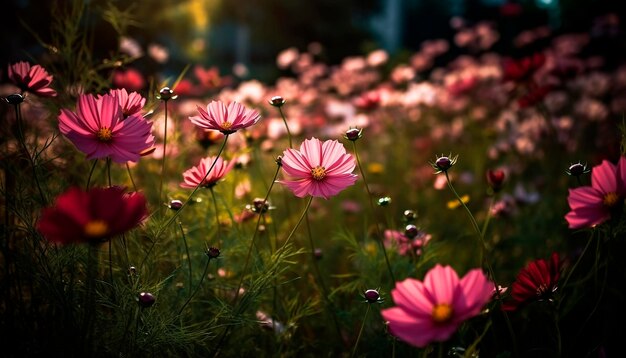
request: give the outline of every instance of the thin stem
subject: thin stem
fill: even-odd
[[[317,263],[317,258],[315,255],[315,246],[311,229],[308,213],[305,216],[306,226],[311,250],[311,254],[312,264],[319,284],[322,290],[322,293],[326,307],[330,313],[333,320],[338,337],[341,337],[341,332],[334,308],[331,301],[328,296],[328,290],[324,282],[321,272]]]
[[[292,136],[285,116],[283,112],[281,107],[278,107],[278,109],[280,113],[285,126],[288,134],[289,144],[289,148],[293,148],[292,141]]]
[[[126,162],[126,164],[127,172],[133,187],[133,189],[136,193],[137,190],[137,187],[133,178],[128,162]]]
[[[33,178],[35,182],[40,195],[42,205],[45,206],[47,201],[44,193],[41,187],[37,173],[36,169],[35,162],[28,149],[26,145],[26,140],[24,130],[22,127],[22,120],[20,104],[15,104],[14,107],[15,108],[16,120],[18,128],[18,139],[31,165],[32,170],[33,174]]]
[[[368,185],[365,174],[360,159],[356,145],[356,141],[352,141],[353,145],[353,149],[361,175],[362,176],[364,185],[368,194],[368,200],[372,214],[374,218],[378,239],[378,242],[384,255],[385,260],[388,271],[391,278],[392,282],[396,282],[390,263],[385,246],[383,240],[384,236],[378,222],[375,218],[375,211],[371,192]]]
[[[222,238],[220,226],[219,215],[218,206],[215,194],[213,188],[211,186],[210,191],[211,195],[215,213],[216,225],[217,235],[218,245],[222,246]]]
[[[490,222],[492,216],[491,214],[492,208],[495,202],[495,193],[490,199],[490,200],[485,220],[481,231],[481,236],[485,237],[488,226]]]
[[[474,228],[480,240],[481,247],[480,248],[480,261],[485,265],[492,280],[495,289],[495,293],[498,301],[502,300],[500,289],[498,284],[492,267],[489,261],[485,258],[484,253],[486,250],[486,245],[483,234],[473,215],[455,189],[451,182],[447,171],[444,171],[448,186],[467,213]],[[503,311],[504,318],[513,344],[514,356],[517,356],[517,345],[514,331],[507,313]]]
[[[112,244],[111,240],[108,240],[108,246],[109,272],[109,276],[111,284],[113,283],[113,279],[112,258]],[[110,188],[112,186],[111,173],[111,161],[110,157],[107,157],[106,162],[106,172],[107,170],[108,184]]]
[[[247,272],[251,256],[252,250],[254,246],[260,224],[263,217],[263,213],[259,213],[254,233],[249,246],[247,253],[246,258],[237,290],[235,292],[235,298],[233,302],[234,303],[237,301],[240,289],[242,288],[244,278]],[[263,202],[263,204],[266,204],[275,182],[277,178],[280,171],[281,166],[277,164],[277,168],[272,181],[269,187]]]
[[[86,190],[88,191],[89,189],[92,176],[95,170],[96,165],[98,161],[98,159],[95,159],[89,174],[86,186]]]
[[[204,280],[204,279],[207,275],[209,266],[211,259],[209,256],[206,264],[201,278],[193,293],[190,296],[184,304],[180,309],[178,313],[180,315],[183,311],[184,309],[198,292]]]
[[[368,314],[371,308],[371,304],[367,304],[367,309],[362,322],[353,350],[351,357],[354,357],[356,354],[358,347],[362,334]]]
[[[313,198],[313,196],[311,196],[308,201],[299,219],[294,227],[281,247],[280,251],[278,255],[277,260],[279,259],[284,251],[284,250],[298,228],[302,222],[306,215],[311,205]]]
[[[195,193],[197,192],[216,164],[218,159],[223,151],[227,142],[229,136],[227,133],[215,159],[205,175],[199,183],[189,195],[180,208],[176,211],[174,213],[164,225],[159,229],[155,235],[154,240],[152,244],[146,254],[139,268],[142,269],[149,255],[154,248],[159,238],[170,224],[180,215],[183,210],[188,204],[192,198]]]
[[[181,221],[178,222],[178,223],[182,236],[184,244],[187,257],[188,265],[188,270],[189,288],[189,292],[191,295],[192,283],[192,266],[190,254],[186,237]]]
[[[167,105],[168,101],[166,99],[164,102],[164,107],[165,111],[164,115],[165,119],[164,124],[164,133],[163,152],[161,164],[161,172],[159,188],[159,194],[158,199],[160,203],[162,201],[163,183],[163,179],[165,175],[165,169],[167,141],[167,135],[168,113],[168,109]]]
[[[570,270],[567,276],[563,282],[562,287],[565,288],[570,280],[571,277],[589,248],[591,243],[593,240],[595,232],[595,230],[593,230],[591,236],[587,242],[587,243],[577,260]],[[559,300],[559,307],[562,300]]]

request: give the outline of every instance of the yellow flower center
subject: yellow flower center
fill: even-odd
[[[102,142],[110,142],[112,139],[112,130],[106,127],[102,127],[104,128],[99,129],[96,134],[98,140]]]
[[[93,220],[91,221],[90,221],[85,225],[84,230],[85,235],[92,237],[101,237],[105,235],[108,231],[108,225],[102,220]]]
[[[615,206],[618,202],[619,201],[619,197],[615,192],[611,192],[609,193],[608,193],[604,196],[603,201],[604,205],[611,207]]]
[[[314,167],[316,168],[311,169],[311,173],[314,180],[320,181],[325,178],[326,174],[326,170],[325,167],[320,166]]]
[[[232,124],[231,122],[226,121],[224,122],[223,122],[221,126],[223,130],[224,129],[227,130],[231,128]]]
[[[453,309],[451,305],[447,304],[439,304],[435,305],[432,311],[432,318],[434,322],[439,324],[448,322],[452,317],[453,313]]]

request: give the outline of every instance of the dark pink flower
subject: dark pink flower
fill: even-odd
[[[213,157],[202,158],[198,166],[194,166],[183,173],[184,182],[180,183],[180,187],[185,188],[190,188],[194,189],[199,186],[210,188],[214,186],[219,181],[234,167],[236,160],[232,160],[229,162],[224,161],[221,157],[217,158]],[[207,173],[215,160],[216,162],[208,176]]]
[[[139,225],[147,216],[146,198],[140,193],[124,193],[124,189],[120,187],[111,187],[107,188],[93,188],[86,192],[76,188],[71,188],[56,198],[54,205],[43,210],[37,226],[38,230],[48,241],[61,244],[88,243],[96,244],[108,240],[113,237],[121,234]]]
[[[355,168],[355,162],[352,156],[346,153],[345,147],[336,140],[328,140],[322,143],[318,138],[312,138],[304,141],[301,145],[300,150],[288,149],[283,152],[282,167],[291,180],[281,180],[280,183],[286,186],[298,197],[310,196],[328,198],[337,194],[348,186],[353,185],[357,178],[352,172]]]
[[[440,342],[448,340],[462,322],[479,314],[482,308],[492,297],[494,286],[479,268],[469,271],[461,280],[451,267],[438,264],[425,275],[424,282],[410,278],[398,283],[392,291],[392,296],[396,307],[382,310],[381,314],[388,323],[391,334],[412,345],[419,347],[424,347],[432,342]]]
[[[509,311],[515,310],[521,305],[534,300],[538,300],[551,299],[553,292],[557,289],[557,285],[560,275],[560,262],[558,253],[553,253],[550,260],[542,259],[536,260],[528,264],[526,268],[522,269],[517,276],[516,280],[511,286],[511,294],[510,299],[503,303],[502,309]]]
[[[27,62],[18,62],[9,66],[8,71],[8,78],[23,91],[27,91],[42,97],[53,97],[57,95],[56,91],[50,87],[53,78],[44,68],[39,65],[32,66]]]
[[[227,107],[222,101],[213,101],[207,105],[207,111],[199,106],[197,108],[201,116],[188,117],[193,124],[205,129],[221,131],[224,134],[230,134],[240,129],[244,129],[258,122],[260,115],[256,110],[249,110],[242,105],[236,102],[232,102]]]
[[[623,206],[626,195],[626,158],[622,156],[618,162],[617,166],[605,160],[599,165],[592,168],[591,181],[591,186],[584,186],[569,190],[568,202],[571,210],[565,217],[571,229],[576,229],[595,226],[602,223],[611,218],[613,211]]]
[[[145,120],[140,114],[136,113],[124,119],[122,108],[117,98],[111,95],[107,94],[97,98],[92,95],[80,95],[75,113],[66,109],[62,109],[59,118],[59,129],[78,149],[87,155],[87,159],[93,159],[109,157],[115,162],[122,163],[129,161],[136,162],[144,151],[154,146],[154,138],[151,133],[152,129],[152,123]]]
[[[122,109],[123,114],[125,118],[131,115],[136,114],[140,114],[147,100],[137,92],[132,92],[128,93],[126,89],[122,88],[123,89],[114,89],[110,90],[109,94],[117,99]]]
[[[118,88],[124,88],[129,91],[139,91],[145,87],[145,81],[143,75],[137,70],[133,68],[130,68],[126,70],[117,70],[114,72],[112,81],[114,86]]]

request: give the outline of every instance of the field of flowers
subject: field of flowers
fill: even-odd
[[[617,18],[607,14],[590,33],[554,34],[544,27],[526,30],[517,37],[518,54],[500,53],[492,48],[499,34],[490,23],[458,24],[455,41],[427,40],[418,52],[395,58],[380,49],[333,65],[322,62],[323,44],[312,44],[307,50],[290,48],[278,54],[276,64],[283,74],[274,84],[242,79],[192,64],[177,77],[144,75],[129,54],[127,37],[118,53],[106,59],[91,57],[86,34],[71,19],[56,24],[46,57],[10,63],[3,71],[1,88],[2,228],[0,271],[0,331],[4,356],[288,356],[619,357],[626,332],[624,237],[626,229],[626,139],[626,62],[603,55],[606,48],[624,48]]]

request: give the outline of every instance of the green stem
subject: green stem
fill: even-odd
[[[260,223],[263,217],[262,212],[257,219],[256,227],[251,240],[247,253],[246,258],[239,283],[236,291],[235,292],[235,298],[233,304],[237,301],[240,290],[243,284],[243,281],[247,272],[249,266],[252,250],[255,244],[255,240],[257,236]],[[277,168],[272,181],[265,196],[263,203],[267,203],[267,201],[280,171],[281,166],[277,164]]]
[[[159,188],[159,194],[158,199],[160,203],[162,201],[163,183],[163,179],[165,175],[166,150],[167,142],[167,135],[168,113],[168,109],[167,105],[168,101],[166,99],[164,102],[164,133],[163,152],[161,164],[161,172]]]
[[[133,187],[133,189],[136,193],[137,190],[137,187],[133,178],[128,161],[126,164],[127,172]]]
[[[352,141],[353,145],[353,149],[357,162],[363,181],[365,187],[368,195],[368,200],[370,207],[371,212],[374,219],[378,238],[378,242],[384,255],[385,260],[388,271],[392,282],[396,282],[390,263],[384,243],[384,236],[378,222],[375,218],[375,211],[371,192],[367,183],[365,173],[362,166],[356,145],[356,141]]]
[[[455,189],[451,182],[447,171],[444,171],[447,183],[448,186],[467,213],[474,228],[480,240],[481,247],[480,248],[480,261],[485,265],[492,280],[495,289],[495,293],[498,301],[502,301],[501,293],[495,275],[494,271],[490,263],[484,255],[486,249],[486,245],[483,234],[473,215],[467,206],[463,201]],[[514,331],[507,313],[503,311],[504,318],[513,344],[514,356],[517,356],[517,345]]]
[[[108,241],[108,248],[109,270],[109,274],[110,282],[112,285],[113,281],[113,277],[112,260],[112,243],[110,238]],[[108,179],[108,184],[110,188],[112,186],[111,173],[111,161],[110,157],[107,157],[106,162],[107,175]]]
[[[593,230],[591,236],[587,242],[587,243],[577,260],[570,270],[561,287],[564,289],[566,288],[568,283],[574,272],[580,263],[582,259],[586,253],[590,245],[594,238],[596,230]],[[559,307],[563,300],[561,299],[560,298],[558,305]]]
[[[96,165],[98,161],[98,159],[95,159],[90,171],[87,182],[86,187],[86,191],[90,190],[89,189],[92,176],[95,170]]]
[[[222,245],[222,238],[220,226],[219,215],[218,206],[215,194],[213,188],[211,186],[210,191],[211,195],[215,213],[216,224],[217,236],[217,241],[219,246],[221,247]]]
[[[367,304],[367,309],[362,322],[353,350],[351,357],[355,357],[358,347],[364,328],[367,317],[371,307],[371,304]]]
[[[35,182],[40,195],[42,205],[46,206],[47,201],[44,193],[41,187],[37,173],[36,168],[35,162],[28,149],[26,145],[26,140],[24,130],[22,126],[22,120],[20,104],[15,104],[14,107],[15,108],[16,120],[18,128],[18,140],[30,162],[33,174],[33,178]]]
[[[190,254],[186,237],[182,224],[183,223],[179,221],[178,223],[182,236],[184,244],[187,257],[188,265],[188,271],[189,287],[190,293],[191,295],[192,283],[192,266]]]
[[[486,232],[492,216],[491,214],[492,208],[495,202],[495,193],[490,199],[490,200],[486,215],[481,232],[481,234],[484,238],[486,236]]]
[[[288,134],[289,144],[289,148],[293,148],[292,141],[292,136],[285,116],[283,112],[281,107],[278,107],[278,109],[280,113],[285,126]]]
[[[194,194],[198,191],[202,184],[206,179],[216,164],[218,159],[223,151],[229,137],[228,133],[225,137],[216,157],[211,166],[203,178],[189,195],[180,208],[176,211],[174,213],[163,226],[159,228],[149,249],[144,257],[140,266],[140,270],[143,267],[149,255],[154,248],[157,242],[160,237],[169,226],[179,216],[183,210],[188,204],[192,198]]]
[[[211,259],[209,256],[206,264],[201,278],[193,293],[190,296],[184,304],[180,309],[178,313],[179,315],[183,312],[184,308],[188,305],[193,298],[198,292],[204,280],[204,279],[207,275],[209,266]]]

